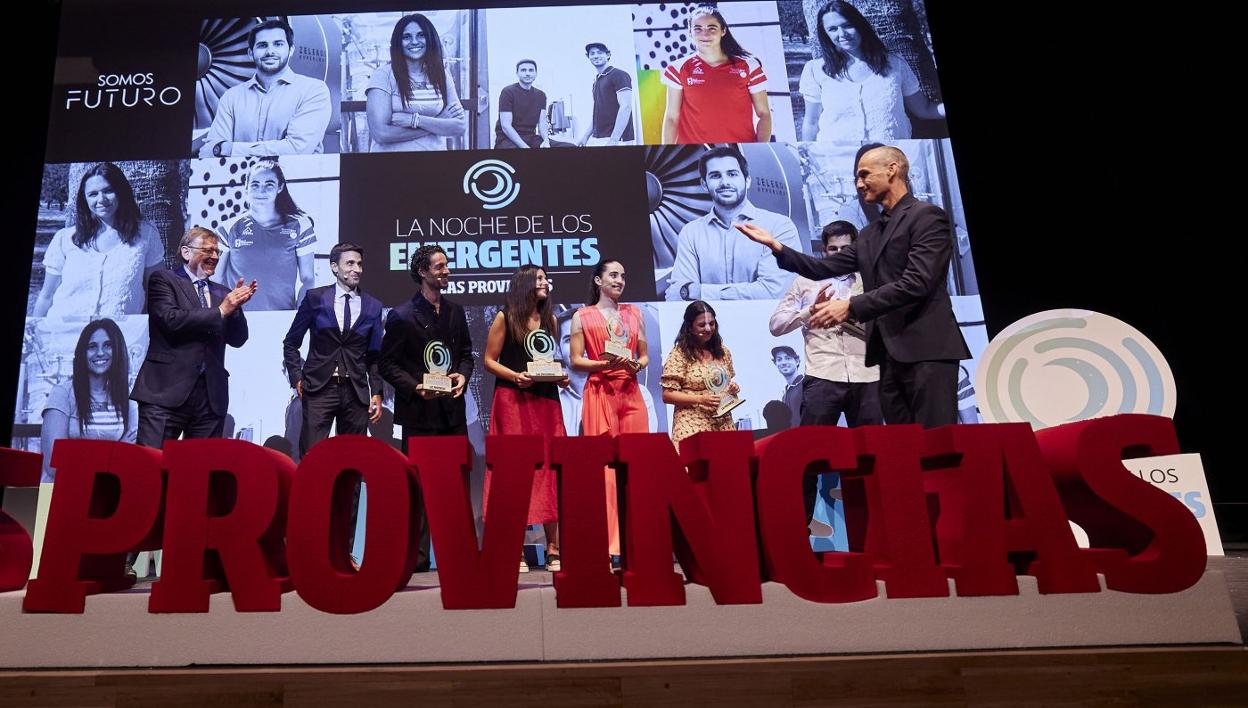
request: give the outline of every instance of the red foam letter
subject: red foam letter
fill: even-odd
[[[431,536],[437,559],[442,602],[445,609],[490,609],[514,607],[518,590],[517,581],[529,502],[535,468],[544,462],[543,440],[538,436],[498,436],[487,437],[487,463],[491,469],[491,494],[486,517],[481,551],[478,546],[466,471],[471,465],[471,450],[467,437],[411,437],[408,442],[409,460],[417,471],[426,500]]]
[[[753,446],[749,432],[702,432],[682,442],[682,457],[694,468],[696,480],[687,473],[666,434],[625,434],[618,437],[619,462],[627,467],[627,563],[624,580],[630,606],[682,605],[686,602],[682,577],[673,571],[671,559],[675,550],[687,575],[697,583],[708,585],[717,604],[749,604],[762,602],[749,462]]]
[[[929,491],[935,492],[940,503],[936,527],[942,563],[956,580],[959,596],[1017,594],[1018,586],[1008,555],[1012,553],[1035,559],[1024,566],[1025,571],[1035,576],[1041,593],[1096,592],[1100,588],[1091,564],[1078,550],[1062,505],[1027,424],[952,425],[928,431],[928,455],[961,457],[956,467],[928,472]]]
[[[947,596],[949,592],[944,571],[936,564],[919,460],[924,440],[922,427],[913,425],[871,426],[854,429],[853,434],[861,455],[869,459],[868,466],[842,476],[851,479],[863,472],[869,523],[866,551],[872,554],[878,577],[884,581],[889,598]],[[852,497],[846,501],[847,506],[856,500]]]
[[[287,587],[284,544],[286,503],[295,466],[288,456],[238,439],[195,439],[165,442],[163,459],[168,487],[164,532],[164,553],[161,578],[153,584],[149,604],[150,612],[208,612],[210,593],[222,590],[227,580],[236,611],[280,611],[284,580]]]
[[[301,461],[292,484],[287,529],[287,554],[291,577],[301,598],[311,606],[329,613],[350,614],[365,612],[380,606],[396,591],[406,586],[414,569],[416,548],[409,537],[413,529],[412,481],[404,455],[377,439],[356,435],[340,435],[316,444]],[[346,549],[347,519],[356,478],[362,478],[368,489],[366,524],[367,550],[359,571],[352,570]]]
[[[33,549],[32,540],[25,528],[9,515],[0,510],[0,592],[18,590],[25,587],[33,563]],[[38,487],[41,479],[41,454],[5,448],[0,448],[0,487]]]
[[[877,589],[871,569],[869,556],[857,553],[825,552],[822,565],[811,550],[803,503],[802,477],[813,464],[819,469],[854,470],[858,464],[853,437],[848,429],[830,426],[804,426],[775,434],[757,442],[758,468],[756,495],[764,558],[769,577],[784,584],[798,597],[817,602],[851,602],[876,597]]]
[[[608,564],[609,550],[605,497],[604,467],[614,462],[616,441],[610,436],[556,437],[552,445],[552,463],[559,468],[559,502],[561,569],[553,575],[557,606],[562,608],[621,607],[620,580]]]
[[[1087,531],[1096,561],[1110,589],[1138,593],[1165,593],[1181,591],[1195,584],[1203,574],[1207,560],[1207,548],[1198,522],[1180,501],[1131,473],[1122,463],[1124,457],[1167,455],[1180,452],[1172,421],[1161,416],[1121,415],[1048,428],[1036,434],[1037,443],[1058,480],[1058,490],[1073,520]]]
[[[86,595],[128,588],[135,582],[124,574],[125,555],[132,551],[159,548],[159,519],[162,499],[161,451],[122,442],[81,439],[58,440],[53,452],[53,465],[58,471],[51,502],[38,577],[29,584],[23,607],[26,612],[83,613]]]

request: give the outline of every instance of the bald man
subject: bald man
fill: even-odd
[[[879,395],[886,423],[918,423],[930,428],[957,422],[958,361],[971,357],[955,318],[945,283],[955,240],[947,214],[938,206],[918,201],[907,189],[909,161],[901,150],[886,145],[863,153],[855,171],[856,187],[864,201],[882,207],[881,218],[865,227],[855,243],[822,260],[789,249],[765,230],[752,223],[736,224],[739,230],[754,241],[772,249],[780,267],[816,281],[859,271],[865,291],[847,300],[819,300],[812,308],[810,327],[829,327],[848,321],[865,323],[867,336],[866,365],[880,365]]]

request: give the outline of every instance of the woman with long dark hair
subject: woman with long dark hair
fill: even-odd
[[[45,277],[32,311],[33,316],[66,319],[137,314],[144,312],[147,276],[163,265],[163,247],[157,229],[142,218],[131,184],[118,166],[104,161],[90,166],[80,180],[74,202],[75,223],[56,232],[44,256]]]
[[[276,157],[256,160],[245,177],[247,209],[234,219],[218,227],[221,255],[213,280],[232,288],[240,278],[264,283],[248,303],[248,310],[295,310],[304,292],[314,286],[314,245],[316,241],[314,222],[296,203],[290,193],[284,173]]]
[[[843,0],[833,0],[821,8],[816,15],[816,34],[823,56],[809,61],[804,68],[798,85],[806,104],[801,139],[807,141],[880,141],[889,142],[912,137],[910,116],[936,121],[944,117],[944,104],[932,102],[921,92],[917,77],[905,60],[890,53],[872,26],[854,6]]]
[[[707,303],[701,300],[692,302],[686,309],[681,328],[675,340],[675,345],[664,364],[661,381],[664,402],[673,405],[675,409],[671,434],[674,444],[700,431],[734,430],[735,426],[731,415],[714,416],[721,402],[721,395],[711,390],[708,384],[715,368],[721,368],[727,373],[728,381],[727,393],[734,396],[740,388],[733,379],[735,372],[730,351],[723,344],[718,328],[715,310]]]
[[[549,336],[550,354],[555,355],[559,335],[550,295],[551,287],[543,268],[525,264],[512,277],[503,308],[493,320],[487,338],[484,359],[486,369],[497,378],[491,412],[490,434],[541,435],[544,441],[545,466],[534,474],[526,524],[543,524],[546,537],[546,571],[560,571],[557,478],[549,463],[552,439],[566,435],[557,387],[569,385],[567,375],[559,382],[535,381],[528,373],[528,365],[533,359],[526,344],[532,333],[539,330]],[[491,473],[487,471],[484,490],[483,509],[488,506],[491,490]],[[521,571],[528,571],[527,563],[521,558]]]
[[[769,142],[772,132],[772,119],[766,91],[767,77],[759,60],[744,49],[731,33],[727,22],[715,6],[701,5],[690,12],[687,26],[693,41],[694,52],[678,59],[667,66],[662,75],[662,83],[667,86],[666,105],[662,129],[662,143],[722,143]]]
[[[444,65],[441,40],[432,22],[424,15],[417,13],[401,17],[393,29],[390,44],[390,65],[375,68],[365,91],[371,152],[442,150],[446,148],[446,137],[463,135],[467,126],[466,114],[459,100],[454,83],[448,76]]]
[[[124,336],[116,322],[106,318],[92,321],[83,328],[74,351],[72,377],[53,386],[49,393],[42,412],[41,449],[43,456],[43,482],[54,482],[55,471],[51,466],[53,447],[58,439],[79,438],[136,442],[138,418],[137,403],[129,400],[129,357]]]
[[[644,318],[637,306],[620,302],[626,282],[625,266],[618,260],[603,260],[595,268],[591,284],[589,304],[579,309],[573,317],[570,342],[572,367],[589,374],[583,394],[582,431],[584,435],[592,435],[648,432],[648,416],[637,378],[638,372],[649,364]],[[606,494],[611,555],[620,555],[615,477],[614,470],[607,469]]]

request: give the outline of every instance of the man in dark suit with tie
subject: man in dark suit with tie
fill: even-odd
[[[361,291],[359,287],[363,270],[363,248],[349,243],[338,243],[330,250],[330,267],[336,279],[335,285],[309,289],[302,300],[283,343],[283,358],[290,382],[302,402],[303,419],[300,443],[300,455],[328,436],[331,425],[335,423],[337,434],[367,434],[367,425],[380,419],[382,381],[378,369],[383,332],[381,317],[382,305],[378,299]],[[300,355],[300,349],[309,330],[311,334],[306,362]]]
[[[889,423],[918,423],[928,427],[957,423],[958,360],[971,357],[955,318],[945,284],[954,242],[947,214],[940,207],[916,200],[908,189],[909,162],[898,148],[885,146],[869,150],[860,157],[856,172],[856,186],[865,202],[883,207],[880,219],[864,228],[856,242],[822,260],[788,249],[766,231],[749,223],[736,225],[749,238],[772,249],[780,267],[814,280],[860,272],[865,292],[845,300],[819,299],[812,307],[810,327],[829,327],[849,320],[867,323],[866,366],[880,365],[879,392],[885,420]]]
[[[248,327],[241,307],[256,293],[257,283],[245,284],[241,278],[232,290],[208,280],[216,269],[220,254],[215,232],[196,226],[184,233],[179,248],[184,264],[179,269],[154,271],[148,280],[149,346],[130,397],[139,403],[138,444],[159,448],[167,439],[221,437],[228,406],[228,374],[224,366],[225,346],[240,347],[248,340]]]
[[[467,435],[466,409],[463,393],[474,367],[471,339],[463,307],[443,297],[441,291],[447,287],[450,272],[445,251],[437,245],[424,245],[410,255],[411,276],[420,289],[412,299],[393,308],[387,316],[380,365],[381,375],[395,388],[395,422],[403,427],[402,448],[407,453],[408,439],[413,436],[440,435]],[[450,350],[449,373],[452,384],[451,393],[445,394],[423,388],[423,374],[428,373],[424,359],[425,348],[431,341],[440,341]],[[420,537],[416,571],[429,570],[429,535],[422,499],[418,510]]]

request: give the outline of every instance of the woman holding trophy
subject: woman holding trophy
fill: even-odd
[[[572,367],[589,375],[583,394],[582,425],[584,435],[648,432],[648,417],[637,379],[637,373],[648,365],[648,348],[641,311],[635,305],[619,303],[626,283],[623,263],[613,260],[604,260],[594,269],[589,304],[579,309],[573,318],[570,341]],[[607,521],[611,556],[618,556],[620,552],[615,470],[607,469],[606,474]]]
[[[661,381],[664,402],[673,405],[675,409],[671,434],[674,444],[698,432],[736,429],[730,411],[744,401],[735,397],[740,388],[733,379],[735,375],[730,351],[723,344],[718,329],[715,311],[708,303],[698,300],[687,307],[675,344],[664,365]]]
[[[497,378],[491,411],[491,434],[538,435],[543,436],[546,465],[535,472],[526,524],[543,524],[546,537],[546,571],[560,571],[556,474],[549,466],[552,438],[566,435],[557,387],[568,385],[569,380],[559,361],[557,340],[558,332],[550,296],[551,285],[544,270],[534,265],[523,265],[512,277],[503,307],[494,318],[488,334],[484,356],[485,368]],[[488,507],[492,478],[487,470],[484,489],[483,507]],[[520,570],[527,573],[528,567],[522,556]]]

